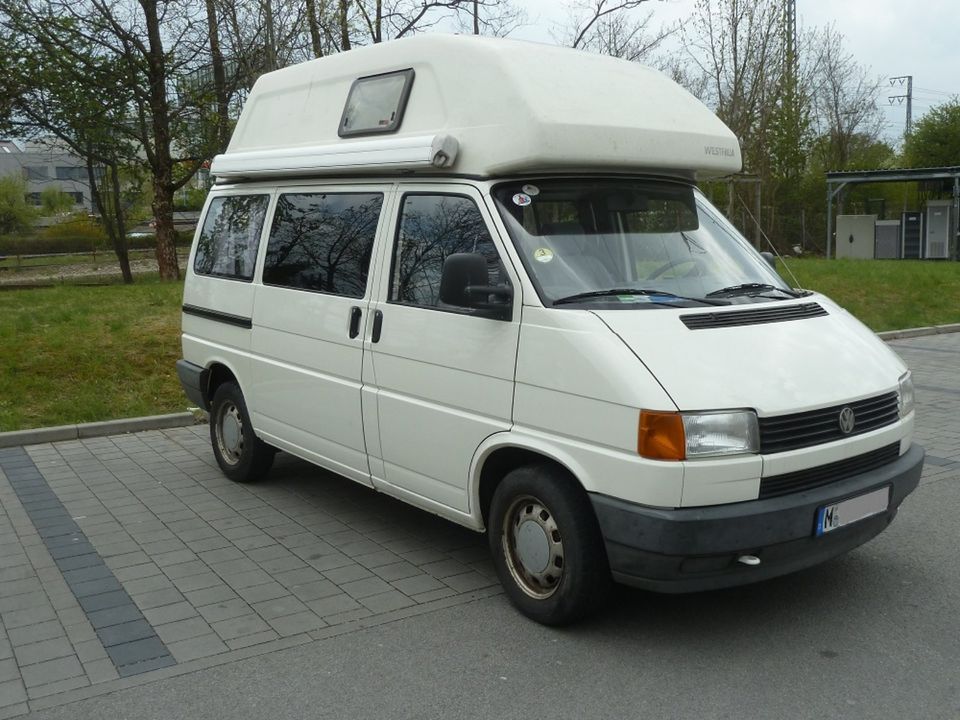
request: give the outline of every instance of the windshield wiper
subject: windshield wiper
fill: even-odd
[[[764,292],[773,291],[780,292],[792,297],[802,297],[803,294],[768,284],[760,283],[744,283],[723,288],[707,293],[705,297],[727,297],[739,295],[758,295]]]
[[[631,288],[611,288],[611,289],[583,292],[561,298],[553,301],[553,306],[594,298],[619,295],[658,296],[673,299],[691,301],[710,305],[725,304],[712,301],[702,298],[695,298],[676,295],[672,293],[660,290]]]

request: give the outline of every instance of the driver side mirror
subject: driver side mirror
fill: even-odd
[[[765,251],[761,251],[760,254],[770,267],[776,272],[776,259],[772,252]]]
[[[490,286],[487,262],[483,255],[472,253],[455,253],[445,259],[442,270],[439,295],[440,302],[446,305],[473,310],[471,314],[492,319],[509,320],[512,316],[513,289],[508,285]]]

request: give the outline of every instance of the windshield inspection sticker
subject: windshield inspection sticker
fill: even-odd
[[[531,197],[527,194],[523,193],[516,193],[512,198],[513,202],[520,207],[524,207],[530,205],[532,201]]]
[[[528,184],[521,187],[522,193],[526,194],[532,197],[534,197],[538,195],[540,191],[536,185]]]
[[[543,263],[548,263],[553,260],[554,255],[553,251],[547,248],[539,248],[534,251],[533,256],[536,261]]]

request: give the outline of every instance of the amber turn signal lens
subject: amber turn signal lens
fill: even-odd
[[[642,410],[640,414],[638,437],[638,453],[644,458],[659,460],[684,460],[686,444],[682,417],[679,413],[661,412]]]

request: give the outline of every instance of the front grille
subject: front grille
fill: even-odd
[[[824,465],[784,474],[761,478],[759,499],[779,496],[820,487],[866,472],[882,467],[898,459],[900,443],[896,442],[885,447],[861,455]]]
[[[895,423],[899,416],[897,393],[891,392],[880,396],[811,411],[779,416],[759,418],[760,446],[761,454],[777,453],[821,444],[868,432]],[[839,414],[846,407],[850,407],[855,415],[855,423],[851,432],[845,433],[840,430]]]
[[[773,323],[823,316],[828,314],[826,310],[816,302],[810,302],[797,305],[779,305],[767,306],[757,309],[690,314],[680,316],[681,321],[691,330],[718,328]]]

